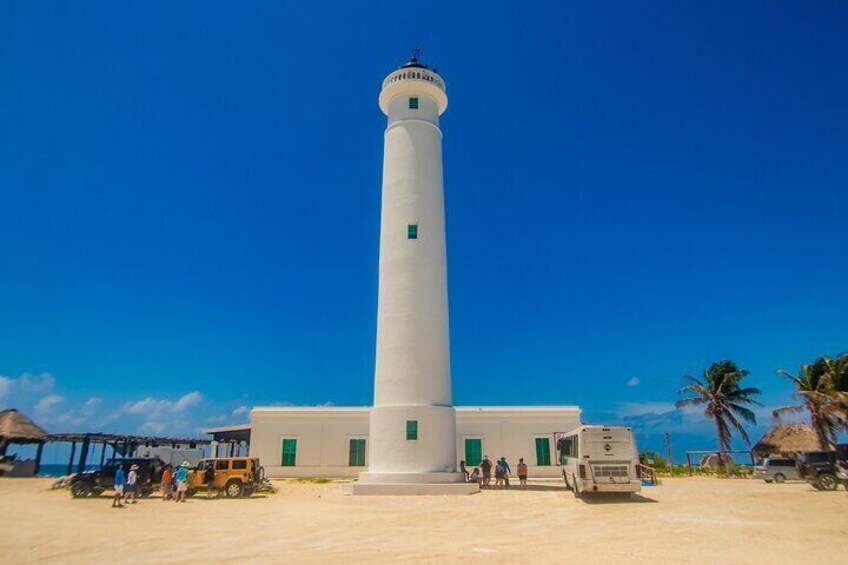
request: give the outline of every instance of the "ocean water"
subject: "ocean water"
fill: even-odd
[[[41,464],[38,476],[45,477],[61,477],[67,475],[67,464]],[[85,466],[86,470],[98,469],[100,467],[98,463],[93,465],[90,464]],[[72,472],[76,472],[76,462],[72,468]]]

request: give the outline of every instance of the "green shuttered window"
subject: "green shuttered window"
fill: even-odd
[[[281,466],[296,466],[296,459],[297,439],[284,439],[282,443],[282,457]]]
[[[479,465],[482,459],[482,440],[477,438],[467,438],[465,441],[465,461],[467,467],[475,467]]]
[[[349,452],[349,466],[354,467],[365,467],[365,457],[366,439],[350,439]]]
[[[416,224],[409,224],[408,227],[408,239],[417,239],[418,237],[418,225]]]
[[[418,109],[419,105],[419,99],[416,97],[410,97],[409,100],[409,109]]]
[[[549,438],[535,438],[536,454],[537,466],[551,466],[551,459],[550,442]]]
[[[407,420],[406,423],[406,440],[418,440],[418,422],[415,420]]]

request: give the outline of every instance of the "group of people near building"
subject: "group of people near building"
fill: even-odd
[[[504,455],[494,463],[489,459],[488,455],[485,455],[479,464],[469,473],[464,460],[460,462],[460,471],[463,475],[466,482],[477,482],[481,488],[490,488],[493,471],[495,480],[494,488],[510,488],[510,481],[511,469]],[[528,466],[524,463],[524,459],[520,458],[517,467],[517,472],[520,486],[526,486],[527,482]]]
[[[112,507],[122,508],[130,504],[135,504],[139,488],[138,465],[132,464],[126,472],[126,465],[119,465],[116,470],[114,480],[114,494]],[[188,473],[190,465],[186,460],[175,469],[170,465],[166,465],[162,473],[161,486],[163,495],[162,500],[173,500],[177,502],[185,502],[186,495],[188,488]],[[208,485],[208,495],[211,495],[212,486]],[[214,483],[214,472],[213,470],[211,482]]]
[[[162,492],[162,501],[174,500],[176,502],[185,502],[188,488],[188,473],[190,464],[185,461],[175,469],[169,464],[164,467],[160,484]]]

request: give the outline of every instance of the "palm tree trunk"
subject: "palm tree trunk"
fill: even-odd
[[[724,439],[726,432],[722,421],[720,418],[716,417],[717,436],[719,448],[718,458],[719,456],[719,469],[724,468],[726,472],[726,462],[727,452],[729,449]]]
[[[822,450],[827,450],[830,448],[830,444],[825,424],[821,415],[811,414],[811,424],[817,436],[819,444],[819,448]]]

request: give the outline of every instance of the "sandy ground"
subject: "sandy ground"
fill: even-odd
[[[445,563],[566,562],[635,564],[664,562],[715,563],[844,563],[848,546],[848,492],[818,492],[802,482],[771,486],[759,480],[666,479],[661,486],[643,489],[643,494],[628,501],[604,499],[577,500],[555,482],[531,484],[528,490],[488,491],[464,497],[343,497],[340,484],[301,484],[278,482],[278,494],[247,499],[190,499],[186,504],[165,503],[157,496],[125,509],[110,509],[110,498],[73,500],[67,491],[50,491],[50,479],[0,479],[0,553],[3,563],[32,563],[47,562],[180,563],[249,561],[255,563],[393,563],[404,562]]]

